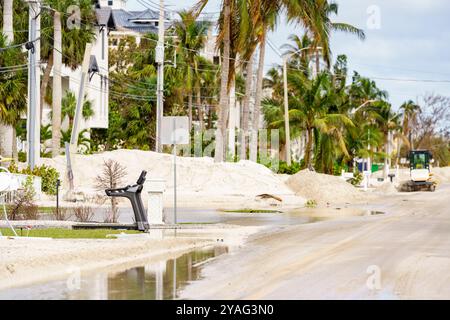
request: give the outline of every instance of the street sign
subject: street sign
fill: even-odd
[[[176,163],[177,153],[177,145],[186,144],[190,144],[190,140],[189,117],[162,117],[161,136],[161,144],[166,145],[173,145],[173,166],[174,188],[174,224],[177,224],[177,167]]]
[[[161,143],[165,145],[178,145],[189,144],[190,140],[189,119],[188,117],[163,117],[162,122],[162,128]]]

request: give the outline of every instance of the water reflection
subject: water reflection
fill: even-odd
[[[6,290],[0,293],[0,299],[24,299],[29,300],[52,299],[75,300],[151,300],[176,299],[179,291],[190,282],[200,279],[200,270],[205,261],[228,252],[228,248],[221,246],[195,251],[183,255],[178,258],[140,266],[117,272],[101,272],[86,277],[82,277],[78,287],[69,285],[70,279],[61,280],[33,286]]]

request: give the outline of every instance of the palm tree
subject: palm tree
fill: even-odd
[[[255,103],[254,107],[250,151],[250,160],[256,162],[257,160],[258,137],[258,132],[260,124],[260,112],[263,88],[265,52],[267,33],[275,28],[278,15],[281,9],[281,3],[278,1],[262,0],[260,1],[255,1],[252,11],[253,17],[253,23],[258,26],[255,30],[259,44],[259,58],[256,82],[256,86]]]
[[[312,46],[315,48],[321,48],[323,58],[329,67],[331,64],[331,59],[330,36],[333,31],[340,31],[356,35],[359,39],[364,40],[365,38],[365,33],[360,29],[346,23],[333,22],[331,19],[331,15],[338,15],[339,5],[333,1],[323,0],[315,0],[313,1],[304,1],[304,5],[309,15],[304,17],[303,24],[307,26],[307,30],[311,31],[311,36],[313,40]],[[317,49],[316,62],[316,70],[319,71],[319,54]]]
[[[11,48],[9,49],[0,51],[0,65],[4,68],[9,68],[0,72],[0,127],[0,155],[7,156],[12,156],[17,159],[16,131],[15,127],[26,110],[27,104],[26,100],[27,92],[27,77],[26,70],[20,69],[11,69],[11,67],[25,63],[25,55],[20,48]],[[0,47],[6,47],[10,44],[9,40],[0,32]]]
[[[288,43],[281,47],[286,50],[284,54],[290,56],[289,63],[291,68],[302,70],[307,77],[309,74],[309,70],[310,58],[314,52],[314,48],[312,46],[312,40],[306,33],[301,37],[295,34],[290,34],[289,39],[293,44]]]
[[[63,54],[62,58],[62,62],[73,70],[76,70],[81,64],[83,59],[86,44],[92,42],[94,38],[93,26],[96,20],[91,0],[44,0],[44,4],[49,6],[54,10],[45,10],[42,14],[42,29],[47,31],[41,31],[41,61],[47,61],[42,78],[40,91],[41,93],[41,120],[42,118],[42,112],[44,104],[44,100],[50,79],[50,74],[54,63],[53,59],[54,51],[52,43],[59,37],[55,32],[59,33],[58,23],[55,24],[55,12],[61,13],[65,13],[69,6],[74,5],[80,9],[81,16],[83,20],[83,24],[78,28],[68,26],[66,19],[62,19],[61,28],[62,50]],[[56,31],[53,27],[57,27]]]
[[[68,91],[65,95],[62,100],[62,109],[61,111],[63,120],[66,116],[69,121],[69,128],[72,128],[73,123],[75,115],[75,111],[77,102],[75,95],[72,91]],[[92,108],[92,102],[85,97],[83,107],[82,114],[83,120],[87,120],[93,116],[94,112]]]
[[[188,97],[188,104],[189,126],[191,129],[193,117],[192,113],[193,99],[193,91],[194,83],[199,87],[199,68],[199,51],[204,48],[206,41],[206,37],[209,26],[209,22],[197,22],[193,11],[181,11],[179,13],[181,20],[174,23],[175,32],[178,42],[178,54],[182,55],[183,60],[182,67],[184,71],[186,82],[185,90]]]
[[[2,37],[4,33],[3,44],[1,47],[5,47],[14,41],[13,22],[13,0],[5,0],[3,6],[3,13],[2,20],[3,26]],[[11,155],[13,147],[9,148],[11,142],[14,146],[14,142],[12,136],[13,127],[5,121],[0,121],[0,137],[3,141],[0,141],[0,155]],[[8,66],[4,64],[0,64],[2,66]]]
[[[400,128],[399,120],[400,118],[400,114],[393,111],[391,106],[392,105],[385,101],[381,101],[374,103],[373,107],[368,108],[370,113],[371,111],[376,122],[377,126],[383,135],[384,139],[384,178],[387,178],[388,170],[390,166],[391,162],[391,152],[390,148],[391,140],[391,132]],[[402,139],[406,139],[399,131],[396,135],[396,137]]]
[[[416,122],[417,116],[421,111],[421,109],[419,105],[415,103],[411,100],[404,102],[400,107],[400,109],[402,113],[403,122],[402,123],[402,132],[404,136],[409,137],[410,137],[411,130],[411,126]],[[409,142],[409,146],[411,149],[412,140],[411,142],[411,138]]]
[[[220,24],[221,32],[220,40],[218,40],[217,46],[222,48],[221,53],[222,57],[221,70],[221,74],[219,102],[219,111],[216,134],[215,155],[215,162],[223,162],[225,158],[225,145],[226,133],[229,110],[229,85],[230,60],[231,46],[231,19],[232,5],[235,2],[231,0],[224,0],[222,3]],[[208,0],[200,0],[195,6],[193,10],[197,18],[208,2]]]

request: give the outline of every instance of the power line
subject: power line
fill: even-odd
[[[442,80],[424,79],[411,79],[413,78],[408,79],[404,78],[405,79],[399,78],[395,78],[377,77],[373,77],[369,76],[369,78],[377,80],[388,81],[408,82],[416,82],[435,83],[450,83],[450,80]]]
[[[41,38],[37,38],[37,39],[18,44],[10,45],[9,46],[0,48],[0,52],[3,51],[7,51],[5,50],[12,49],[22,47],[30,43],[33,43],[39,40]]]

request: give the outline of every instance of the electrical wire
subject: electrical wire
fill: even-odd
[[[22,43],[18,44],[11,45],[4,47],[0,48],[0,52],[5,51],[11,49],[22,47],[29,43],[33,43],[39,40],[41,38],[38,38],[36,39]]]

